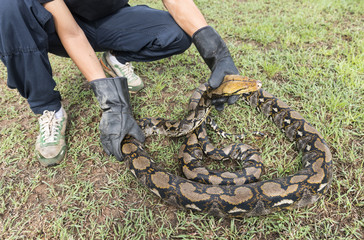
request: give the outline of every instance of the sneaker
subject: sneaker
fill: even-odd
[[[44,111],[43,115],[39,119],[40,129],[40,133],[37,139],[36,144],[36,150],[38,155],[38,159],[41,164],[46,167],[54,166],[58,164],[62,161],[66,154],[67,148],[66,146],[65,135],[67,119],[67,114],[62,107],[63,117],[58,119],[55,116],[55,111]]]
[[[119,76],[120,77],[126,77],[128,81],[129,92],[134,92],[134,93],[140,90],[144,87],[144,84],[140,77],[134,73],[134,69],[131,63],[127,61],[124,65],[118,61],[114,55],[112,55],[110,51],[106,51],[108,52],[105,52],[100,60],[100,62],[105,72],[106,72],[111,75],[109,76],[115,77]]]

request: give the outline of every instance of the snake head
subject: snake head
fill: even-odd
[[[209,90],[209,95],[213,97],[220,96],[225,96],[240,95],[244,93],[247,93],[256,91],[260,89],[262,85],[261,81],[252,79],[238,75],[226,75],[218,88]]]

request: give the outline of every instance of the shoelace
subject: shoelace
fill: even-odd
[[[127,63],[123,64],[124,66],[122,67],[125,72],[125,77],[128,79],[134,79],[134,68],[130,62],[125,62]]]
[[[41,136],[44,140],[45,143],[52,143],[57,141],[57,138],[59,134],[60,130],[61,119],[56,119],[55,116],[55,111],[47,111],[47,109],[39,119]]]

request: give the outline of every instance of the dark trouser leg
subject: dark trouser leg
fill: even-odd
[[[54,32],[53,22],[51,14],[44,9],[37,0],[0,0],[0,57],[7,68],[8,74],[8,81],[7,83],[10,88],[16,88],[22,96],[26,98],[33,112],[40,115],[45,110],[53,111],[58,110],[61,106],[60,102],[61,98],[59,92],[54,90],[56,84],[52,77],[52,72],[47,53],[48,43],[48,32]]]
[[[84,32],[95,51],[103,51],[112,50],[117,56],[118,60],[122,62],[137,61],[152,61],[178,54],[183,52],[191,46],[191,39],[175,22],[168,12],[154,9],[148,7],[144,6],[125,7],[113,14],[109,16],[93,22],[89,22],[74,16],[76,20]],[[68,56],[63,48],[57,34],[49,34],[49,51],[60,56]]]
[[[90,37],[96,50],[112,50],[116,55],[118,60],[122,62],[137,61],[152,61],[167,57],[184,52],[191,44],[191,39],[175,22],[168,12],[153,9],[146,6],[137,6],[133,7],[124,7],[114,14],[110,16],[97,21],[95,25],[96,32],[89,34],[87,30],[85,31]]]

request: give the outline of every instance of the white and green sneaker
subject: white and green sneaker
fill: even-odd
[[[143,88],[144,88],[144,84],[140,77],[134,73],[134,69],[131,63],[127,61],[124,65],[118,61],[114,55],[112,55],[110,51],[106,51],[108,52],[105,52],[100,60],[100,62],[105,72],[107,72],[110,76],[115,77],[126,77],[128,81],[129,92],[135,93]]]
[[[43,115],[39,119],[40,129],[40,133],[37,139],[36,144],[36,150],[38,155],[38,159],[41,164],[46,167],[54,166],[58,164],[62,161],[66,154],[67,150],[65,138],[65,134],[67,121],[67,115],[63,108],[61,108],[63,117],[57,118],[55,111],[44,111]]]

